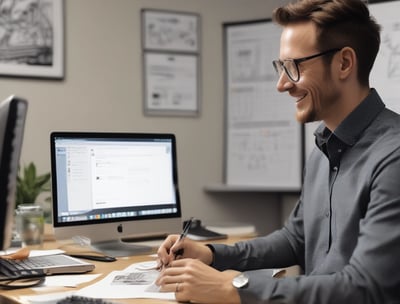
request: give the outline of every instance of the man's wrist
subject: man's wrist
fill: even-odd
[[[214,264],[214,259],[215,251],[214,247],[210,244],[206,244],[206,248],[207,247],[209,248],[209,252],[210,254],[206,256],[208,256],[208,260],[204,262],[208,265],[211,266]]]
[[[224,287],[220,287],[226,291],[224,292],[226,301],[224,303],[234,304],[238,304],[241,303],[240,294],[239,295],[239,290],[238,288],[234,286],[233,281],[237,276],[243,274],[239,272],[232,270],[226,270],[223,272],[227,275],[227,279],[226,284],[223,284]]]

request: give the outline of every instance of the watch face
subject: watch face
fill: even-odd
[[[240,274],[234,278],[232,282],[233,286],[237,288],[241,288],[247,285],[249,280],[247,276],[242,273]]]

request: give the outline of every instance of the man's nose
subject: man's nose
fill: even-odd
[[[289,79],[285,72],[282,72],[279,77],[276,86],[277,90],[282,93],[283,92],[287,91],[289,89],[293,86],[293,82]]]

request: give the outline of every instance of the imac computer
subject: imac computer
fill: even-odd
[[[16,184],[20,155],[23,139],[25,120],[28,106],[26,100],[11,95],[10,97],[0,103],[0,250],[4,250],[10,247],[12,235],[12,229],[14,221],[14,214],[16,191]]]
[[[164,238],[167,234],[180,232],[182,225],[177,168],[176,142],[174,134],[91,132],[54,132],[50,134],[52,185],[53,223],[56,239],[68,239],[76,237],[89,241],[90,245],[103,253],[114,256],[125,256],[139,254],[149,250],[134,243],[141,239],[147,240],[156,237]]]

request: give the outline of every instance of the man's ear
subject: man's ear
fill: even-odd
[[[339,79],[343,80],[349,77],[352,73],[356,73],[357,59],[356,54],[353,48],[349,47],[344,47],[339,53]]]

